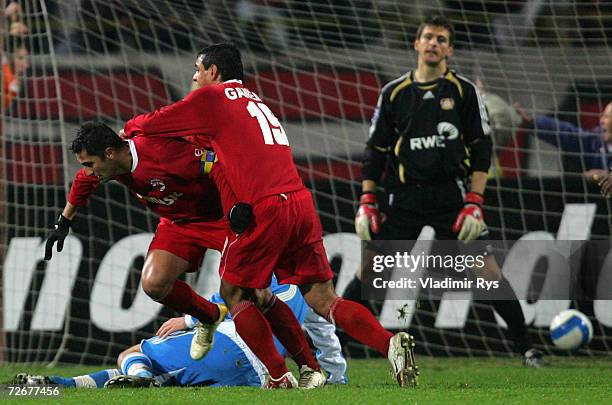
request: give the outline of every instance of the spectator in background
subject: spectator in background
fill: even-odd
[[[13,100],[20,92],[22,79],[26,71],[29,67],[29,52],[27,48],[20,39],[13,39],[12,44],[9,45],[8,57],[3,57],[3,94],[4,98],[3,103],[3,107],[5,110],[9,108]]]
[[[507,102],[500,96],[486,89],[482,79],[476,79],[475,83],[482,95],[488,113],[490,126],[492,131],[492,137],[496,146],[505,146],[514,136],[516,128],[521,124],[522,118],[512,105]]]
[[[236,4],[236,12],[241,27],[247,27],[243,32],[244,40],[249,48],[256,50],[265,50],[276,53],[285,53],[289,46],[287,29],[283,12],[284,2],[279,0],[239,0]]]
[[[14,75],[10,65],[9,59],[4,54],[2,57],[2,68],[3,72],[2,81],[3,89],[2,112],[4,113],[8,108],[16,96],[19,92],[19,82]]]
[[[22,10],[20,5],[16,2],[11,2],[6,8],[4,12],[5,17],[10,20],[8,35],[5,39],[5,45],[9,50],[2,56],[3,82],[3,102],[2,104],[3,112],[8,108],[15,97],[19,94],[21,79],[29,66],[28,58],[29,52],[23,41],[28,29],[21,19]]]
[[[64,22],[58,26],[54,27],[54,37],[56,41],[56,45],[55,50],[57,54],[66,54],[78,52],[78,28],[81,6],[81,0],[64,0],[60,2],[57,1],[47,5],[48,13],[56,18]]]
[[[506,146],[512,138],[513,139],[517,129],[522,122],[522,118],[511,104],[507,102],[500,96],[486,89],[482,79],[476,79],[475,83],[479,90],[483,98],[488,113],[492,139],[495,148],[500,148]],[[490,176],[496,174],[496,177],[503,177],[503,169],[494,153],[491,160],[495,163],[491,165]]]
[[[28,30],[27,26],[21,21],[22,11],[21,7],[18,2],[12,1],[6,8],[4,14],[6,18],[10,20],[9,33],[12,36],[23,36],[27,34]]]
[[[533,117],[524,110],[519,104],[514,105],[528,127],[532,127],[538,138],[546,142],[559,147],[562,151],[580,153],[583,159],[585,171],[583,175],[587,181],[597,183],[606,177],[612,165],[612,102],[608,102],[600,116],[600,126],[590,131],[573,125],[573,124],[544,115],[537,115]]]
[[[600,187],[602,196],[606,198],[611,198],[612,196],[612,173],[608,172],[598,183]]]

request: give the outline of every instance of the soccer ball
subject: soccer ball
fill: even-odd
[[[550,325],[550,335],[552,340],[556,347],[565,350],[573,350],[586,345],[590,342],[593,334],[593,327],[588,317],[581,312],[573,309],[569,309],[561,312],[554,317]]]

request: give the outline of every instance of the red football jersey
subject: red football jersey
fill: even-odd
[[[214,154],[181,139],[174,139],[155,137],[136,137],[128,141],[133,161],[131,173],[114,178],[119,182],[127,186],[132,193],[144,204],[162,217],[175,221],[197,221],[216,220],[223,216],[218,190],[208,174],[213,168]],[[70,203],[78,206],[86,204],[89,197],[100,183],[96,175],[86,173],[87,169],[81,169],[76,175],[68,197]]]
[[[190,93],[182,100],[151,113],[134,117],[126,123],[124,130],[128,137],[139,135],[153,135],[175,137],[192,137],[204,142],[210,142],[218,157],[218,163],[236,199],[241,202],[254,204],[266,196],[294,191],[305,188],[298,174],[284,130],[276,117],[257,95],[243,86],[242,81],[232,80],[220,84],[206,86]],[[221,192],[225,209],[229,208],[231,198],[222,190]]]

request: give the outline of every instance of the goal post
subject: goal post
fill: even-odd
[[[356,269],[360,254],[353,223],[360,191],[361,157],[381,86],[415,66],[413,43],[418,24],[426,14],[442,13],[456,25],[455,53],[449,66],[481,84],[492,121],[495,163],[486,193],[485,216],[494,239],[509,242],[533,231],[559,237],[564,221],[581,217],[581,238],[610,239],[610,203],[599,196],[598,187],[582,175],[591,167],[584,150],[564,151],[550,143],[560,142],[558,133],[541,140],[512,107],[517,102],[530,116],[549,115],[593,131],[606,104],[612,100],[611,7],[548,2],[425,1],[225,0],[210,2],[190,0],[30,0],[20,2],[28,30],[22,50],[3,44],[5,59],[14,71],[19,52],[27,51],[28,66],[18,73],[20,91],[3,107],[0,164],[0,237],[2,257],[2,331],[5,362],[112,362],[119,351],[151,335],[172,312],[149,300],[139,286],[141,266],[158,219],[135,201],[127,190],[113,183],[100,187],[87,207],[80,210],[65,249],[50,262],[42,262],[45,236],[65,204],[65,194],[78,167],[68,148],[78,126],[88,120],[102,120],[118,131],[129,117],[175,102],[189,91],[197,51],[211,42],[234,41],[243,52],[247,82],[283,123],[300,174],[314,195],[333,269],[341,272],[339,294]],[[507,331],[488,306],[459,299],[455,306],[433,301],[421,302],[407,326],[417,337],[422,355],[509,355],[512,349]],[[609,354],[612,320],[595,315],[594,304],[575,302],[593,321],[596,336],[586,354]],[[187,277],[205,295],[219,286],[214,268],[219,256],[211,253],[199,275]],[[538,347],[555,354],[544,326],[529,325]],[[607,251],[584,267],[585,271],[605,271]],[[350,342],[350,355],[372,354]]]

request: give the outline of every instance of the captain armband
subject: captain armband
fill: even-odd
[[[209,174],[212,170],[214,163],[218,161],[217,155],[214,151],[208,150],[203,150],[200,161],[200,170],[202,174]]]

